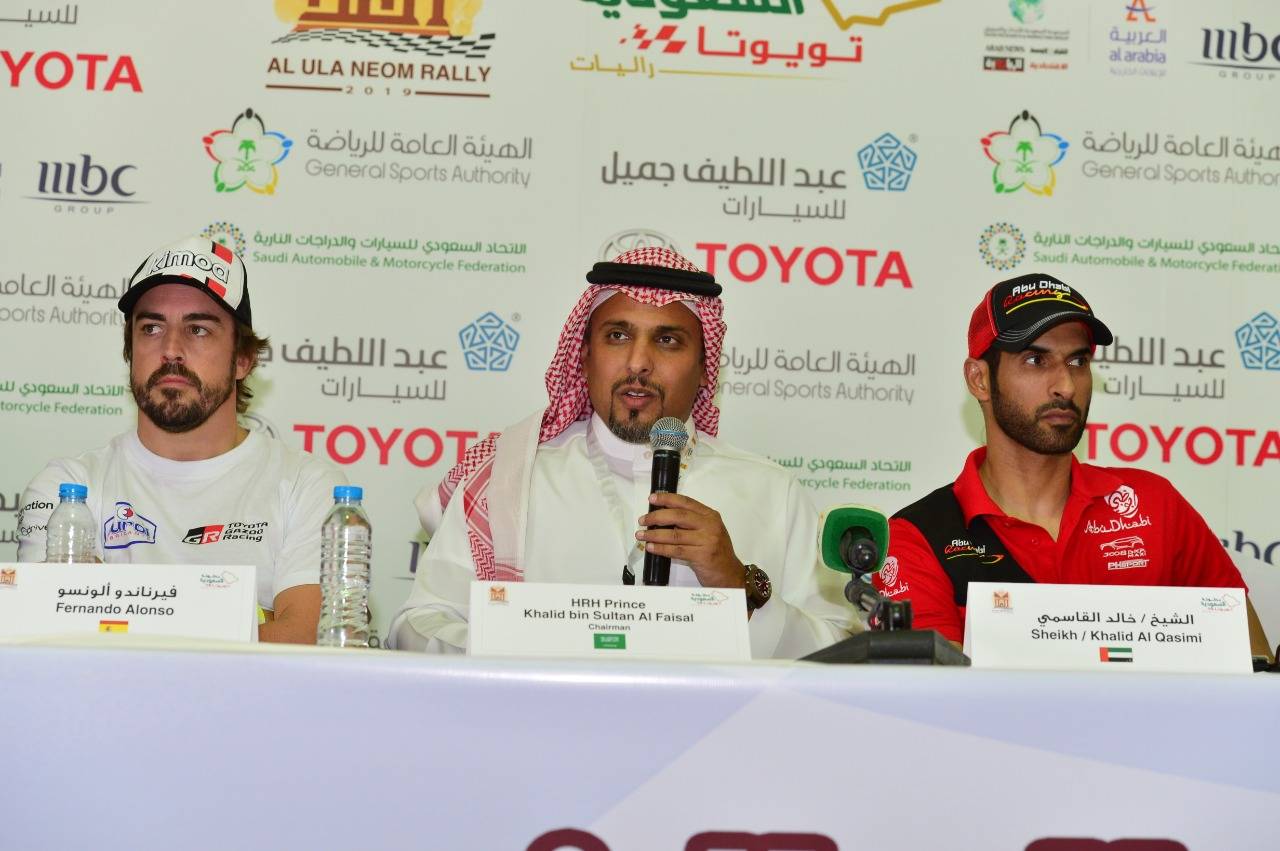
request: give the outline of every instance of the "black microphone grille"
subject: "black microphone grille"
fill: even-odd
[[[675,417],[662,417],[655,422],[650,431],[649,438],[651,447],[654,451],[665,449],[681,452],[687,444],[689,437],[683,422]]]

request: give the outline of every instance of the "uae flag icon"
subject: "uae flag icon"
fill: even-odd
[[[1133,663],[1132,648],[1128,647],[1107,646],[1099,647],[1099,657],[1101,662],[1108,663]]]

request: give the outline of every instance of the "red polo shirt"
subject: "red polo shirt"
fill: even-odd
[[[989,497],[977,471],[986,457],[986,447],[978,447],[970,455],[953,488],[967,525],[981,515],[1012,557],[1034,581],[1047,583],[1225,587],[1246,588],[1240,573],[1198,512],[1160,475],[1134,468],[1107,468],[1082,464],[1072,455],[1069,493],[1056,541],[1041,527],[1009,516]],[[958,642],[963,638],[965,610],[955,603],[953,584],[924,537],[912,522],[896,517],[890,521],[889,555],[883,570],[876,575],[876,585],[885,595],[911,600],[916,629],[937,629],[945,638]]]

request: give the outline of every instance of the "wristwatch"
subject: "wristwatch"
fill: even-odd
[[[754,564],[745,564],[744,589],[746,593],[746,604],[748,613],[751,613],[767,604],[771,597],[772,587],[770,579],[766,572]]]

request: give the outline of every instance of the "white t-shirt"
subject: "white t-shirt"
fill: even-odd
[[[265,609],[273,609],[275,596],[289,587],[319,583],[320,528],[333,502],[332,487],[346,483],[345,477],[328,463],[259,432],[251,432],[240,445],[215,458],[186,462],[162,458],[144,447],[133,430],[117,436],[107,445],[72,458],[55,459],[27,485],[18,519],[19,562],[41,562],[45,559],[46,523],[58,501],[59,483],[78,483],[88,486],[87,504],[99,528],[98,555],[107,563],[257,565],[257,601]]]
[[[795,658],[831,644],[861,627],[842,593],[845,577],[817,562],[818,516],[798,482],[782,467],[703,433],[694,434],[685,451],[677,490],[720,512],[738,558],[763,568],[773,583],[772,599],[752,616],[748,627],[753,658]],[[525,581],[592,584],[621,584],[624,563],[637,578],[643,575],[644,550],[634,537],[639,517],[649,511],[651,455],[646,445],[627,444],[614,436],[596,415],[573,424],[560,435],[538,447],[533,464],[525,542]],[[389,627],[390,643],[398,648],[448,653],[466,650],[470,583],[475,577],[460,486],[450,503],[417,571],[411,594]],[[686,562],[672,560],[670,585],[699,585],[697,578]],[[593,456],[603,462],[611,486],[601,481]]]

